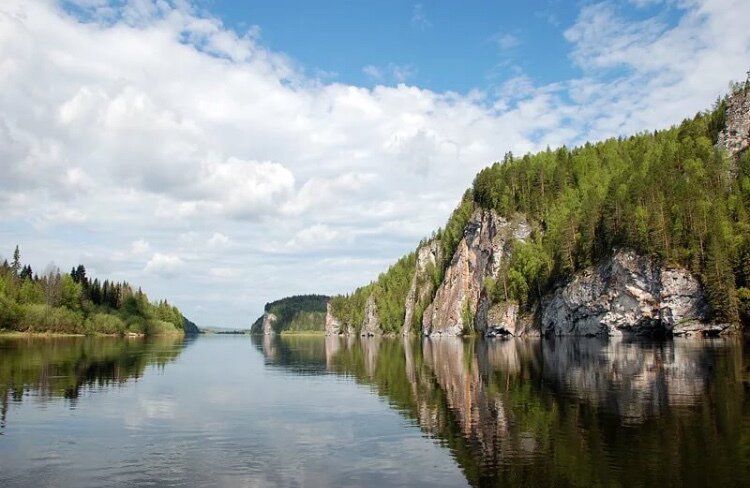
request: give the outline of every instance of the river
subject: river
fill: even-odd
[[[512,486],[750,486],[750,346],[742,339],[651,341],[619,339],[495,340],[290,337],[207,336],[194,339],[38,338],[0,338],[0,486],[260,486]]]

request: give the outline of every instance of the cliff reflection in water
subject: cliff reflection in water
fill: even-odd
[[[652,341],[585,338],[546,340],[463,340],[452,338],[413,340],[374,338],[302,338],[269,336],[255,339],[257,347],[264,351],[268,365],[309,373],[331,373],[349,376],[373,389],[420,428],[450,450],[471,485],[560,486],[577,485],[590,486],[635,485],[640,486],[741,485],[750,483],[750,403],[747,348],[739,339]]]
[[[142,376],[147,366],[153,364],[162,367],[175,360],[187,342],[179,335],[149,338],[81,337],[62,337],[0,338],[0,399],[2,403],[2,422],[4,426],[10,402],[20,402],[29,396],[38,401],[63,397],[75,402],[85,389],[111,387]]]

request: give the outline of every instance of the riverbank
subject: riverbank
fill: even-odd
[[[55,332],[47,331],[19,331],[7,329],[0,329],[0,338],[6,338],[45,337],[55,338],[62,337],[112,337],[133,338],[156,337],[179,336],[185,335],[184,331],[176,330],[173,332],[163,332],[156,334],[151,334],[135,333],[131,332],[123,334],[115,333],[115,334],[95,332],[91,334]]]

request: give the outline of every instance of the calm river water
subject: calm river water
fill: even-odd
[[[361,338],[208,336],[190,340],[164,338],[155,340],[100,338],[0,339],[0,487],[87,486],[352,486],[654,486],[750,486],[750,347],[743,339],[681,340],[658,342],[595,339],[555,340],[414,340]]]

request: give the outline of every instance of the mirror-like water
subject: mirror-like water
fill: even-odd
[[[659,486],[750,486],[750,352],[741,339],[652,342],[596,339],[484,341],[285,337],[203,337],[193,341],[95,338],[35,339],[0,338],[0,486]]]

